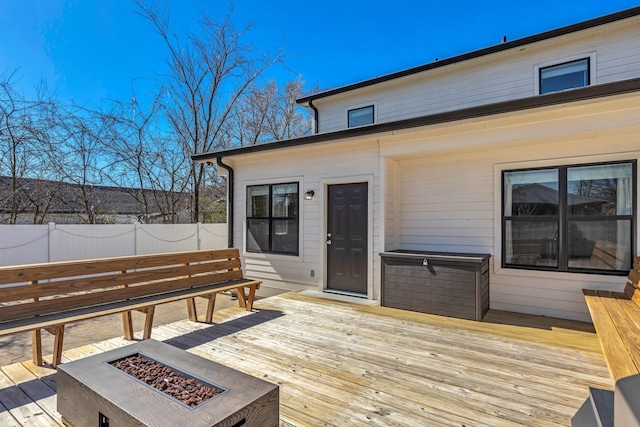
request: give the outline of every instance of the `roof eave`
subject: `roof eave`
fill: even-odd
[[[331,96],[400,78],[426,71],[511,49],[576,32],[615,22],[640,15],[640,6],[611,14],[548,31],[496,45],[426,64],[344,86],[302,97],[295,101],[299,104],[306,104],[310,101]]]

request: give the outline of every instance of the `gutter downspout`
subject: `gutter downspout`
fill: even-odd
[[[227,213],[228,235],[228,248],[234,248],[233,230],[234,208],[233,199],[234,201],[234,171],[230,166],[226,165],[222,162],[222,157],[216,157],[216,164],[224,169],[228,172],[228,178],[227,183],[228,187],[227,202]]]
[[[319,129],[319,125],[318,121],[319,115],[318,109],[313,105],[313,101],[310,99],[308,102],[309,107],[313,110],[314,114],[314,134],[317,134]]]

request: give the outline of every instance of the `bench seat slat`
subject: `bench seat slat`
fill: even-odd
[[[621,378],[636,374],[637,370],[630,366],[627,362],[629,358],[628,350],[615,324],[602,300],[602,295],[595,291],[589,290],[584,290],[586,302],[602,347],[606,363],[614,382]]]
[[[195,289],[184,289],[169,293],[140,297],[125,301],[118,301],[107,304],[80,308],[35,317],[4,322],[0,323],[0,331],[3,335],[7,335],[55,326],[62,323],[66,324],[97,317],[129,311],[185,299],[194,296],[198,296],[234,289],[243,286],[259,286],[260,281],[244,279],[202,286]]]
[[[636,303],[632,303],[633,301],[626,297],[625,293],[620,293],[614,292],[613,294],[620,302],[625,301],[625,303],[621,305],[629,319],[634,325],[640,335],[640,306]]]
[[[625,377],[640,374],[640,292],[638,285],[640,262],[640,257],[634,257],[634,268],[630,272],[623,292],[618,292],[603,290],[583,289],[584,296],[603,351],[605,360],[614,383]]]
[[[631,316],[635,316],[639,313],[632,308],[637,306],[633,302],[625,298],[621,298],[624,294],[612,292],[606,297],[600,297],[618,333],[621,338],[626,350],[626,354],[611,353],[608,357],[613,359],[613,363],[617,365],[627,364],[636,373],[640,372],[640,332],[637,328]]]

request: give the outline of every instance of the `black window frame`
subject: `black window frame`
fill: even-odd
[[[372,105],[368,105],[356,108],[349,109],[347,112],[347,127],[349,128],[370,125],[375,123],[375,104],[370,104]],[[366,109],[371,109],[371,123],[364,124],[360,125],[352,125],[351,122],[351,113],[354,112],[361,110],[365,110]]]
[[[577,88],[587,87],[591,85],[591,69],[592,65],[591,57],[587,56],[582,58],[577,59],[542,67],[538,68],[538,94],[541,95],[552,93],[560,92],[566,90],[579,89]],[[548,70],[548,69],[562,66],[574,63],[583,62],[581,61],[586,61],[587,65],[586,76],[587,74],[587,80],[585,86],[579,86],[575,87],[543,92],[543,80],[542,75],[544,70]]]
[[[247,204],[246,213],[246,226],[245,251],[252,253],[265,253],[292,256],[299,256],[300,246],[300,182],[292,181],[294,182],[287,182],[268,184],[247,185],[246,190]],[[287,185],[295,185],[296,189],[297,197],[295,209],[295,216],[290,216],[282,217],[273,215],[273,188],[277,186],[285,186]],[[289,251],[282,251],[274,250],[274,245],[275,241],[274,236],[275,231],[274,222],[281,220],[290,220],[295,218],[296,222],[297,235],[295,241],[295,252]],[[250,224],[251,220],[268,220],[268,250],[255,250],[249,249],[247,242],[251,233],[250,230]],[[254,216],[250,215],[251,211],[250,189],[257,187],[268,187],[268,212],[266,216]]]
[[[501,268],[543,271],[552,271],[556,272],[624,276],[628,275],[628,269],[622,270],[612,270],[569,267],[569,221],[607,221],[626,220],[630,221],[630,259],[631,265],[637,251],[637,238],[638,206],[637,194],[638,188],[637,159],[583,164],[571,164],[534,168],[510,169],[501,171],[501,188],[500,192],[501,202]],[[595,215],[583,216],[570,214],[568,204],[568,184],[567,171],[572,168],[595,166],[617,165],[632,164],[632,213],[628,215]],[[521,216],[515,215],[505,216],[506,207],[505,202],[505,174],[515,172],[537,171],[557,169],[558,173],[558,184],[559,192],[558,209],[558,215],[536,216]],[[507,245],[507,221],[552,221],[557,216],[558,236],[557,258],[558,257],[557,267],[538,265],[506,263],[507,255],[506,251]]]

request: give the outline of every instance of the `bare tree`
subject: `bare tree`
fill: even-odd
[[[82,222],[92,224],[97,223],[99,218],[106,213],[103,208],[108,201],[107,197],[108,193],[100,191],[99,186],[104,185],[105,181],[103,173],[102,159],[105,145],[101,137],[101,131],[97,123],[84,114],[69,112],[64,118],[63,123],[65,131],[64,139],[65,144],[62,150],[65,155],[65,172],[64,181],[74,185],[65,187],[73,194],[65,194],[63,200],[70,211],[75,211]]]
[[[233,124],[230,129],[233,134],[232,139],[240,146],[255,145],[261,143],[300,137],[311,133],[310,123],[301,108],[297,106],[295,100],[301,96],[304,82],[300,76],[295,80],[287,83],[281,91],[274,80],[265,85],[254,85],[246,96],[234,107]]]
[[[139,12],[163,40],[168,52],[167,59],[170,70],[165,91],[166,97],[165,110],[167,120],[173,131],[177,142],[186,156],[226,148],[232,143],[227,139],[229,126],[234,107],[263,73],[267,69],[282,60],[281,54],[269,55],[258,52],[251,46],[242,44],[243,32],[235,28],[231,21],[231,12],[218,23],[203,12],[199,24],[181,36],[172,29],[167,13],[140,0],[136,0]],[[189,180],[192,193],[191,218],[194,222],[200,220],[200,192],[206,178],[205,165],[192,163],[189,174]]]
[[[48,94],[45,85],[41,84],[37,89],[36,100],[26,100],[14,87],[15,72],[8,75],[0,76],[0,175],[5,177],[2,187],[3,210],[7,211],[6,222],[13,224],[17,223],[20,215],[28,211],[33,214],[33,223],[42,222],[59,187],[55,185],[44,186],[40,180],[60,181],[58,141],[58,107]]]
[[[161,105],[156,98],[149,108],[143,109],[133,97],[130,103],[114,102],[109,112],[96,112],[104,130],[102,137],[103,141],[107,141],[105,160],[107,164],[105,177],[114,185],[118,186],[136,200],[143,210],[139,221],[150,222],[152,217],[161,216],[164,223],[175,223],[179,221],[179,212],[187,207],[187,189],[190,163],[181,148],[166,133],[162,132],[162,126],[157,123],[160,118],[159,112]]]

